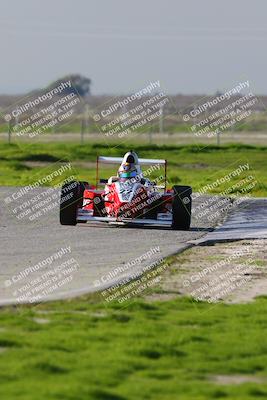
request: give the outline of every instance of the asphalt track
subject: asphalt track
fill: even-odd
[[[1,187],[0,192],[1,207],[0,212],[0,237],[1,241],[0,258],[0,304],[12,304],[70,297],[107,288],[115,283],[133,275],[163,258],[176,253],[190,246],[187,241],[198,239],[205,235],[224,218],[225,212],[215,213],[209,221],[208,214],[201,215],[201,204],[211,198],[202,196],[193,201],[193,217],[190,231],[174,231],[164,228],[143,228],[108,226],[104,224],[80,224],[75,227],[60,226],[59,222],[57,205],[59,192],[53,189],[46,193],[47,188],[36,188],[25,194],[21,192],[21,188]],[[32,207],[44,200],[44,204],[39,210],[39,217]],[[27,206],[30,212],[27,216],[22,214],[22,210],[27,210]],[[15,194],[16,199],[11,198]],[[35,214],[35,218],[30,219]]]
[[[250,198],[242,203],[238,209],[228,215],[227,219],[223,225],[218,227],[213,231],[201,238],[192,241],[193,244],[201,244],[209,242],[215,242],[244,239],[267,239],[267,198]]]

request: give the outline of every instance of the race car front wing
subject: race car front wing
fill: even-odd
[[[121,225],[126,224],[150,225],[171,226],[172,222],[172,213],[165,214],[167,213],[159,213],[157,219],[148,219],[134,218],[136,219],[126,218],[104,217],[94,216],[91,210],[86,210],[79,208],[77,215],[77,222],[88,222],[86,221],[95,222],[103,222]]]

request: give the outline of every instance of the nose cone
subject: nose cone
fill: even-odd
[[[142,186],[137,184],[129,194],[125,196],[120,198],[121,202],[117,215],[118,216],[122,218],[142,218],[144,212],[148,207],[148,196],[146,191]]]

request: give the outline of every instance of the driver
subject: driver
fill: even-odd
[[[149,189],[152,190],[154,186],[154,184],[148,179],[144,178],[139,162],[137,154],[131,150],[131,151],[126,153],[124,156],[123,160],[119,168],[118,173],[119,180],[128,184],[135,184],[133,183],[139,182]]]
[[[136,153],[132,151],[130,151],[125,154],[122,162],[119,168],[118,172],[118,176],[122,181],[132,178],[137,178],[133,180],[135,181],[140,180],[143,176],[141,170],[138,160],[138,157]]]

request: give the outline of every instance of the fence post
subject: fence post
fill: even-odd
[[[82,115],[81,126],[81,144],[85,143],[84,142],[84,136],[85,130],[88,125],[88,121],[89,105],[85,103]]]
[[[164,108],[161,104],[160,109],[159,124],[159,133],[162,134],[163,132],[163,114]]]
[[[12,125],[11,127],[11,121],[9,121],[8,126],[8,144],[11,144],[11,129]]]

